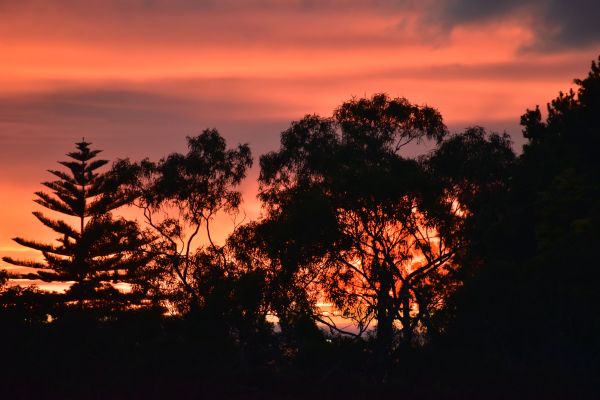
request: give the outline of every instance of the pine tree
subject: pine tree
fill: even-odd
[[[83,141],[76,144],[78,150],[67,154],[72,160],[58,162],[69,171],[48,170],[59,179],[42,184],[52,190],[52,194],[41,191],[36,192],[35,202],[50,210],[75,218],[77,222],[75,227],[64,221],[49,218],[39,211],[32,212],[39,221],[60,235],[56,240],[59,244],[47,244],[19,237],[12,239],[19,244],[42,252],[45,262],[18,260],[4,256],[4,261],[15,265],[34,268],[36,272],[19,276],[31,279],[40,279],[47,282],[75,282],[66,293],[72,298],[81,301],[97,298],[101,289],[112,289],[110,283],[130,282],[134,279],[139,266],[148,261],[138,250],[144,241],[136,223],[122,218],[115,218],[111,211],[127,203],[129,199],[118,190],[118,185],[105,174],[96,171],[107,164],[108,160],[94,159],[102,151],[89,149],[90,143]]]

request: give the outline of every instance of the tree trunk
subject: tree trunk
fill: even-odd
[[[410,345],[412,341],[413,332],[411,327],[410,306],[410,301],[408,292],[407,290],[405,295],[402,299],[402,342],[406,345]]]
[[[388,271],[380,271],[380,284],[377,296],[378,298],[376,312],[377,323],[376,336],[376,359],[379,377],[383,380],[386,379],[390,364],[390,358],[393,341],[393,322],[394,318],[393,307],[393,301],[389,293],[392,287],[392,283],[390,274],[386,273]]]

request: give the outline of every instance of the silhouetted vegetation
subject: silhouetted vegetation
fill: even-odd
[[[238,219],[241,199],[239,187],[253,161],[247,144],[230,150],[216,129],[187,138],[188,153],[173,153],[158,161],[116,160],[104,174],[96,171],[107,163],[83,140],[69,156],[76,161],[60,162],[70,172],[50,171],[59,180],[43,183],[54,193],[37,192],[39,205],[76,219],[77,227],[37,212],[33,215],[59,235],[56,245],[18,238],[18,243],[41,252],[45,262],[3,259],[29,272],[0,274],[0,306],[3,392],[17,398],[283,398],[330,397],[363,398],[393,393],[409,398],[579,398],[597,390],[600,355],[599,271],[593,245],[600,239],[600,138],[600,57],[585,79],[575,81],[579,88],[551,101],[545,119],[538,106],[521,117],[526,144],[518,156],[508,136],[474,127],[450,135],[436,109],[382,94],[346,101],[328,118],[309,114],[282,132],[280,149],[260,157],[259,195],[264,213],[256,222]],[[49,293],[34,287],[15,286],[12,277],[71,283],[66,293]],[[217,242],[211,228],[219,215],[227,215],[235,222],[230,237]],[[435,149],[421,157],[408,157],[406,144],[431,141]],[[137,221],[118,216],[123,209],[138,213]]]
[[[36,192],[37,198],[35,202],[50,210],[77,219],[75,228],[63,220],[54,220],[37,211],[33,213],[39,221],[59,235],[56,240],[59,244],[47,244],[16,237],[15,242],[35,250],[40,250],[46,262],[19,260],[8,257],[2,257],[5,262],[35,270],[35,272],[15,276],[21,278],[40,279],[47,282],[72,282],[64,297],[64,301],[77,301],[79,307],[104,307],[107,300],[117,297],[123,297],[123,293],[114,289],[113,284],[132,281],[139,267],[146,264],[149,259],[145,254],[138,251],[144,240],[140,233],[137,223],[120,218],[114,218],[111,211],[128,203],[130,199],[114,189],[106,175],[95,172],[109,161],[95,159],[100,150],[90,150],[89,143],[83,141],[76,144],[78,150],[67,154],[73,161],[60,161],[69,171],[49,170],[59,180],[42,183],[53,191],[52,195],[42,191]]]

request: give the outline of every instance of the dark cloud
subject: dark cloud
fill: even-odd
[[[157,94],[114,89],[67,90],[53,92],[17,95],[0,97],[0,122],[4,123],[11,122],[46,123],[50,121],[55,121],[73,119],[109,120],[114,121],[143,119],[153,121],[174,115],[177,109],[187,105],[184,100]]]
[[[509,19],[516,19],[531,27],[535,35],[534,42],[527,50],[550,51],[588,47],[600,44],[600,1],[594,0],[515,0],[493,1],[469,0],[449,0],[439,3],[440,7],[431,14],[442,24],[450,27],[465,24],[476,24]]]
[[[554,43],[547,41],[543,38],[537,37],[543,47],[567,47],[574,46],[576,47],[600,43],[600,2],[596,0],[579,0],[563,1],[554,0],[548,1],[548,5],[545,9],[543,21],[546,25],[541,27],[540,32],[549,31],[549,37],[555,39]],[[560,31],[555,34],[551,33],[555,26],[559,27]]]
[[[524,0],[485,1],[469,0],[448,0],[438,3],[440,8],[432,10],[435,15],[436,11],[443,18],[445,22],[451,25],[466,23],[476,23],[506,16],[512,14],[516,11],[543,2],[543,0]]]

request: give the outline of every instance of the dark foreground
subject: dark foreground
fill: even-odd
[[[321,336],[295,343],[275,334],[266,334],[243,346],[202,323],[142,314],[108,322],[92,322],[73,317],[49,324],[17,327],[3,324],[2,334],[3,356],[1,376],[2,398],[11,399],[183,399],[228,398],[234,399],[369,398],[392,397],[411,399],[502,399],[506,398],[559,399],[593,398],[598,389],[598,376],[595,372],[597,356],[561,342],[549,348],[533,345],[531,350],[483,348],[481,343],[441,340],[437,346],[399,350],[387,372],[373,362],[370,343]]]

